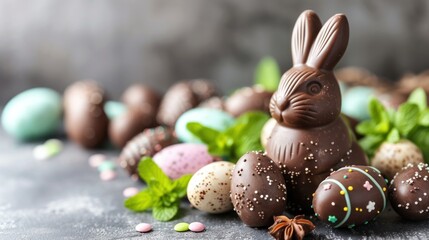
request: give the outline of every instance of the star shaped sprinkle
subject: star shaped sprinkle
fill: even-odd
[[[365,207],[369,210],[367,211],[370,212],[374,210],[375,208],[375,202],[371,201],[369,201],[367,206]]]
[[[332,215],[331,215],[328,217],[328,221],[332,223],[336,223],[338,219],[334,216]]]
[[[328,183],[324,185],[323,188],[325,191],[331,189],[332,185]]]
[[[273,225],[268,228],[269,232],[275,239],[282,240],[290,240],[294,239],[301,240],[305,237],[304,236],[314,230],[315,226],[311,221],[305,219],[303,215],[299,215],[292,219],[285,216],[275,216]]]
[[[370,191],[373,187],[369,182],[370,181],[366,181],[364,185],[362,186],[368,190],[366,191]]]

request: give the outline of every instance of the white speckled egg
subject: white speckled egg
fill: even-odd
[[[235,164],[224,161],[219,161],[208,164],[196,172],[191,179],[187,188],[187,195],[190,202],[194,207],[204,212],[213,213],[221,213],[229,211],[233,209],[230,197],[230,192],[231,174]]]

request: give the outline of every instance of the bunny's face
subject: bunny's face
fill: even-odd
[[[340,113],[341,105],[341,96],[338,83],[332,71],[335,66],[342,56],[347,46],[349,33],[348,23],[346,18],[343,14],[338,14],[330,18],[323,27],[317,15],[312,11],[309,10],[302,13],[295,25],[292,35],[292,53],[294,66],[283,75],[278,89],[274,94],[270,103],[270,111],[272,115],[281,125],[298,128],[303,127],[314,127],[326,125],[338,118]]]
[[[281,83],[278,90],[274,94],[271,100],[270,105],[271,115],[281,124],[290,127],[311,127],[322,126],[334,121],[339,116],[341,108],[341,97],[338,84],[332,72],[325,72],[305,66],[301,66],[292,68],[283,75]]]

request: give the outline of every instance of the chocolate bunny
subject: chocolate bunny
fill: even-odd
[[[367,165],[367,158],[355,140],[354,136],[340,115],[341,103],[341,96],[338,83],[332,71],[344,53],[348,43],[349,29],[347,18],[342,14],[337,14],[330,18],[323,27],[319,18],[313,11],[307,10],[301,14],[296,23],[292,35],[292,47],[293,67],[283,75],[278,89],[274,94],[270,103],[270,110],[272,117],[278,121],[267,142],[267,153],[282,169],[287,183],[288,191],[289,210],[296,211],[310,211],[312,196],[318,185],[333,171],[347,165]]]

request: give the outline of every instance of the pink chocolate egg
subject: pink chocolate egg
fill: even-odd
[[[176,179],[186,174],[193,174],[201,168],[210,163],[214,161],[214,157],[209,154],[208,150],[206,145],[200,144],[182,143],[184,144],[176,144],[165,148],[156,154],[153,158],[156,164],[163,170],[166,175],[173,179]]]

